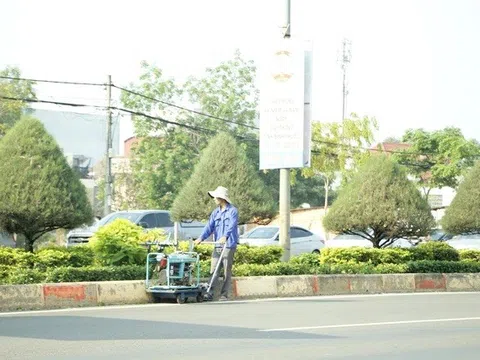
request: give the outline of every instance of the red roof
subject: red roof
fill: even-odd
[[[403,150],[407,149],[412,146],[411,145],[406,143],[380,143],[370,149],[371,152],[378,152],[380,151],[388,153],[395,152],[399,152]]]

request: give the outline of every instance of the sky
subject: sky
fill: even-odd
[[[347,112],[375,117],[380,125],[375,140],[380,141],[391,136],[399,137],[409,128],[441,129],[448,126],[459,126],[468,138],[480,139],[480,45],[480,0],[291,0],[291,36],[313,43],[313,120],[329,122],[342,120],[342,72],[338,61],[343,37],[351,41],[351,61],[347,72],[348,86]],[[166,75],[181,81],[190,75],[201,75],[205,68],[214,66],[232,56],[237,47],[247,59],[259,61],[266,44],[279,37],[284,0],[160,0],[112,1],[0,0],[0,32],[2,36],[0,55],[0,68],[10,65],[19,66],[23,76],[30,78],[103,83],[109,74],[116,85],[124,86],[139,78],[141,60],[146,60],[159,66]],[[56,85],[38,85],[37,94],[40,99],[89,103],[104,105],[106,94],[103,88]]]

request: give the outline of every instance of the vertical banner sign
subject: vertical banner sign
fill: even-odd
[[[301,168],[310,166],[310,112],[305,107],[305,92],[308,87],[305,83],[305,75],[306,54],[303,43],[290,39],[284,39],[268,53],[261,68],[260,113],[260,170],[270,169]]]

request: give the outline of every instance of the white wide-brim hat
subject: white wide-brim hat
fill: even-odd
[[[215,198],[219,198],[223,199],[229,203],[231,203],[230,199],[229,198],[228,191],[229,190],[224,187],[220,186],[218,188],[213,191],[209,191],[208,193],[210,197]]]

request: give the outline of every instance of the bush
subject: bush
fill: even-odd
[[[70,261],[70,254],[64,251],[60,251],[56,249],[48,248],[49,249],[44,249],[40,251],[36,254],[35,268],[44,271],[49,268],[53,268],[57,267],[68,266]]]
[[[377,249],[357,247],[350,248],[327,248],[322,250],[320,257],[321,263],[330,264],[347,264],[351,263],[356,264],[371,264],[375,266],[382,264],[402,264],[412,259],[412,254],[406,249],[395,248],[391,249]]]
[[[22,249],[0,247],[0,265],[13,266],[17,266],[29,268],[33,266],[36,260],[36,255],[30,252],[27,252]]]
[[[280,246],[272,246],[254,247],[250,247],[246,245],[238,245],[235,255],[235,260],[234,260],[236,264],[254,264],[265,265],[280,262],[283,250]]]
[[[0,284],[7,284],[9,274],[13,271],[14,267],[6,265],[0,265]]]
[[[378,274],[397,274],[406,273],[408,269],[408,265],[406,264],[380,264],[375,267],[375,272]]]
[[[143,228],[125,219],[118,219],[99,229],[92,238],[89,244],[92,248],[95,255],[96,259],[100,265],[108,266],[115,265],[140,265],[145,263],[147,252],[145,248],[141,245],[143,241]]]
[[[318,274],[372,274],[376,273],[374,265],[367,263],[361,263],[357,264],[353,263],[348,263],[344,264],[337,264],[326,267],[327,271],[322,271]]]
[[[412,273],[476,273],[480,272],[480,263],[477,263],[468,261],[464,262],[458,261],[440,261],[425,260],[421,261],[408,262],[407,266],[407,272]]]
[[[452,247],[446,243],[442,242],[426,242],[428,243],[423,243],[415,247],[409,249],[412,254],[412,260],[415,261],[431,260],[432,261],[460,261],[460,256],[457,250]]]
[[[127,265],[123,266],[93,267],[76,268],[66,267],[51,269],[46,276],[46,282],[80,282],[103,281],[139,280],[144,279],[145,277],[145,266],[133,265]]]
[[[86,245],[79,245],[77,246],[68,248],[68,252],[70,255],[69,265],[72,267],[83,267],[90,266],[94,265],[95,256],[94,252],[92,248]]]
[[[321,258],[319,254],[313,254],[307,253],[309,254],[304,254],[292,257],[289,261],[293,264],[304,264],[311,267],[319,267],[321,264]]]
[[[235,264],[268,264],[278,262],[280,262],[283,250],[280,246],[275,246],[251,247],[243,244],[237,246],[234,260]],[[194,247],[193,251],[199,253],[200,259],[206,261],[211,259],[214,246],[213,244],[200,244]],[[189,241],[183,241],[179,243],[179,250],[184,251],[188,251],[189,247]],[[168,249],[165,253],[170,253],[173,251],[173,247]]]
[[[478,250],[460,250],[459,253],[461,261],[467,261],[480,262],[480,251]]]
[[[233,276],[241,277],[252,276],[268,276],[291,275],[296,275],[313,274],[317,273],[317,268],[312,268],[307,265],[298,263],[296,264],[292,263],[288,263],[278,262],[279,263],[263,264],[246,264],[234,265]]]
[[[17,265],[17,263],[16,259],[18,255],[18,251],[15,249],[4,247],[0,247],[0,265],[9,266]]]
[[[44,282],[45,278],[45,272],[38,269],[12,267],[9,271],[5,279],[5,284],[35,284]]]

